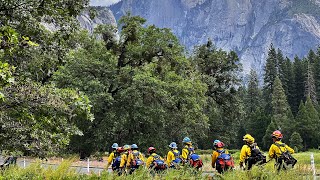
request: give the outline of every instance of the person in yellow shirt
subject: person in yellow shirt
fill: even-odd
[[[109,166],[112,165],[112,164],[114,161],[116,157],[116,155],[117,151],[116,153],[118,147],[119,147],[117,143],[114,143],[112,146],[112,151],[109,156],[107,162],[107,168],[106,166],[107,170]]]
[[[165,163],[163,158],[157,154],[156,153],[156,149],[153,147],[149,147],[148,149],[148,153],[151,155],[147,158],[146,165],[146,167],[153,170],[157,171],[161,171],[166,169],[167,167],[167,165]]]
[[[290,165],[293,167],[297,161],[290,155],[294,153],[294,150],[290,147],[281,141],[283,137],[282,133],[278,130],[277,130],[272,133],[272,137],[273,143],[270,148],[269,151],[269,156],[270,160],[273,159],[275,159],[276,160],[275,167],[278,171],[282,169],[288,169],[286,168]],[[285,160],[289,158],[285,158],[288,157],[290,158],[290,161]],[[286,157],[283,156],[286,154]],[[286,161],[288,162],[283,162]]]
[[[193,146],[192,147],[192,142],[190,138],[189,137],[185,137],[182,142],[184,142],[182,143],[186,146],[182,149],[182,153],[181,158],[183,162],[183,163],[187,163],[189,161],[190,157],[190,155],[194,153],[195,152]]]
[[[247,135],[243,136],[243,140],[245,144],[243,145],[241,150],[240,153],[240,168],[244,168],[244,163],[245,165],[247,170],[250,170],[252,167],[252,165],[257,163],[258,161],[265,160],[264,156],[261,153],[259,149],[259,148],[255,142],[255,139],[249,134],[245,134]]]
[[[126,166],[129,154],[130,146],[128,145],[124,145],[123,147],[123,151],[124,151],[121,155],[121,159],[119,168],[120,168],[123,174],[125,171]]]
[[[224,150],[224,143],[220,141],[221,142],[217,142],[216,146],[215,144],[215,149],[217,149],[213,151],[212,158],[212,164],[211,162],[212,168],[214,168],[220,173],[221,173],[226,170],[233,168],[234,164],[233,165],[233,160],[229,153],[225,148]],[[229,157],[225,159],[224,158],[225,156]]]
[[[129,174],[131,174],[137,169],[144,164],[144,157],[142,153],[138,151],[138,146],[136,144],[132,144],[131,147],[132,152],[130,154],[129,152],[127,163],[127,168],[130,169],[129,172]]]
[[[172,168],[178,168],[178,167],[181,162],[182,161],[180,157],[180,152],[176,149],[178,148],[176,143],[174,142],[173,142],[168,146],[172,149],[169,151],[168,150],[166,162],[169,167]]]

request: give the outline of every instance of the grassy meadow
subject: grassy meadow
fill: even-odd
[[[204,162],[204,166],[202,172],[194,172],[189,169],[173,170],[169,170],[162,174],[153,175],[145,169],[141,169],[132,175],[118,176],[107,171],[103,171],[99,174],[80,174],[71,167],[73,160],[65,160],[56,168],[42,168],[40,161],[25,168],[25,169],[17,166],[13,166],[5,170],[2,170],[0,174],[0,179],[229,179],[233,180],[244,179],[264,179],[268,180],[279,179],[313,179],[310,162],[310,154],[314,153],[316,169],[320,169],[320,151],[316,150],[294,154],[294,157],[298,159],[298,162],[294,169],[289,170],[278,173],[277,174],[273,168],[273,161],[270,162],[263,167],[255,167],[250,171],[244,171],[240,170],[238,164],[239,152],[234,153],[233,155],[236,165],[236,170],[221,175],[214,173],[214,169],[211,168],[211,154],[203,154],[202,158]]]

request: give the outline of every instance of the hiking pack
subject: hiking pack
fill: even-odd
[[[232,157],[228,152],[228,154],[224,151],[226,150],[216,150],[219,154],[218,158],[217,156],[216,164],[216,168],[219,173],[220,173],[229,169],[233,169],[234,167],[234,161]]]
[[[159,155],[155,155],[154,157],[153,155],[154,160],[151,166],[154,170],[161,171],[167,169],[167,166],[163,160],[162,161]]]
[[[202,167],[203,165],[203,163],[199,155],[194,153],[190,155],[190,157],[189,162],[191,166],[198,169]]]
[[[112,166],[112,170],[114,171],[119,169],[120,168],[121,156],[120,154],[114,154],[118,156],[113,160]]]
[[[132,152],[133,158],[133,159],[131,163],[131,168],[137,169],[138,168],[145,163],[139,158],[140,154],[140,152],[138,151],[134,151],[136,152]]]
[[[252,165],[258,164],[256,165],[261,165],[266,163],[266,155],[265,157],[257,147],[256,149],[256,145],[248,145],[251,151],[251,156],[246,160],[247,168],[250,169],[252,168]]]
[[[294,166],[297,162],[297,161],[291,154],[288,150],[287,151],[286,144],[284,143],[280,144],[276,143],[273,144],[276,145],[279,149],[281,153],[281,156],[277,158],[277,162],[281,164],[282,164],[283,161],[287,167],[288,166],[291,165],[293,168]],[[285,149],[285,151],[282,151],[281,147],[284,147]]]
[[[179,164],[183,161],[182,160],[180,157],[180,152],[171,151],[173,152],[171,153],[173,153],[175,158],[172,162],[175,164]]]

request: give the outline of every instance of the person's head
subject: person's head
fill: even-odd
[[[253,144],[255,140],[250,134],[245,134],[247,135],[243,136],[243,141],[247,144]]]
[[[217,148],[222,148],[226,145],[224,143],[220,141],[220,143],[219,141],[216,145]]]
[[[175,142],[171,142],[169,146],[171,149],[177,149],[178,148],[176,143]]]
[[[156,152],[156,149],[153,147],[149,147],[148,149],[148,153],[151,154]]]
[[[216,146],[219,141],[220,143],[220,140],[217,140],[217,139],[213,141],[213,146]]]
[[[114,150],[115,150],[120,146],[116,143],[113,143],[112,148]]]
[[[116,151],[118,152],[116,153],[120,153],[124,152],[124,148],[122,147],[118,147]]]
[[[280,141],[283,137],[282,133],[278,130],[274,131],[272,134],[272,138],[273,142],[278,141]]]
[[[124,145],[123,147],[125,152],[128,152],[131,148],[131,146],[129,145]]]
[[[190,145],[192,144],[191,139],[189,137],[185,137],[182,142],[185,144]]]
[[[138,146],[136,144],[132,144],[131,147],[132,150],[138,150]]]

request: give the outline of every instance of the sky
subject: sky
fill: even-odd
[[[95,6],[108,6],[110,5],[118,2],[122,0],[90,0],[90,5]]]

